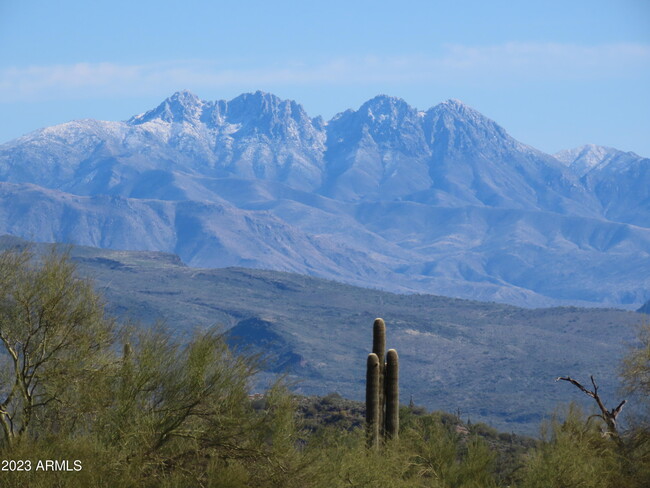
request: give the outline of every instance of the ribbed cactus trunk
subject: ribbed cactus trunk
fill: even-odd
[[[124,361],[126,361],[130,360],[132,353],[132,348],[131,343],[127,342],[124,344],[123,351],[123,357]]]
[[[385,390],[384,386],[385,366],[386,331],[385,321],[382,318],[376,318],[373,324],[373,348],[372,352],[378,357],[379,365],[379,379],[380,383],[379,398],[379,436],[380,434],[383,438],[385,434]]]
[[[366,392],[366,427],[368,447],[375,448],[379,447],[380,440],[397,439],[399,431],[399,362],[397,352],[393,349],[389,350],[385,359],[386,335],[386,328],[384,320],[379,318],[374,321],[373,328],[373,352],[368,356],[367,365]]]
[[[399,364],[398,355],[395,349],[390,349],[387,354],[385,378],[385,393],[386,399],[385,422],[385,439],[397,439],[399,431]]]
[[[367,364],[366,393],[366,428],[367,444],[369,448],[377,448],[378,446],[380,431],[379,432],[380,422],[380,393],[381,389],[379,361],[376,354],[372,353],[368,355]]]

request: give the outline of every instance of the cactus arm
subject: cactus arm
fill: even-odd
[[[385,432],[386,439],[397,439],[399,432],[399,359],[396,349],[390,349],[387,354],[385,381],[386,410],[385,417]]]
[[[379,444],[380,408],[380,365],[378,357],[375,353],[368,354],[367,365],[366,388],[366,432],[367,444],[369,448],[377,448]]]

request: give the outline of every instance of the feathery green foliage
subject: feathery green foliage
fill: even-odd
[[[90,396],[79,393],[93,390],[104,381],[111,366],[110,346],[113,338],[113,324],[104,317],[102,303],[89,282],[76,278],[74,266],[65,254],[51,253],[38,263],[27,249],[17,252],[3,252],[0,256],[0,357],[3,374],[0,378],[0,423],[2,427],[0,445],[13,446],[29,434],[36,435],[42,430],[71,431],[85,416],[92,415],[94,403]]]
[[[650,323],[646,321],[638,327],[637,341],[633,344],[629,346],[628,351],[621,364],[621,375],[623,382],[625,393],[632,396],[640,408],[635,409],[635,413],[639,416],[634,419],[638,427],[650,428]]]

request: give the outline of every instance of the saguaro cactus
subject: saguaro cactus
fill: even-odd
[[[379,414],[379,434],[383,437],[385,434],[385,408],[385,389],[384,385],[385,369],[386,326],[384,320],[380,318],[376,318],[373,324],[373,347],[372,352],[377,355],[379,363],[379,380],[380,384],[379,397],[379,403],[380,407]]]
[[[379,439],[397,439],[399,430],[399,362],[397,352],[391,348],[386,355],[385,362],[386,332],[384,319],[378,318],[373,323],[373,352],[369,354],[367,362],[366,395],[366,426],[368,446],[376,448],[379,444]]]
[[[399,361],[396,349],[390,349],[387,353],[386,369],[385,376],[385,395],[386,399],[385,422],[385,439],[395,439],[398,437],[399,425]]]
[[[132,347],[130,343],[129,342],[125,342],[123,348],[123,357],[124,361],[126,361],[130,360],[132,353]]]
[[[368,447],[378,448],[380,420],[380,384],[380,363],[376,354],[372,353],[368,355],[367,364],[366,393],[366,430]]]

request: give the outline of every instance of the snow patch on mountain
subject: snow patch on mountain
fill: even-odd
[[[581,178],[593,170],[600,171],[609,166],[609,170],[622,169],[630,165],[631,162],[644,158],[632,152],[625,152],[614,148],[590,144],[575,148],[564,150],[554,154],[554,157],[563,163]]]

